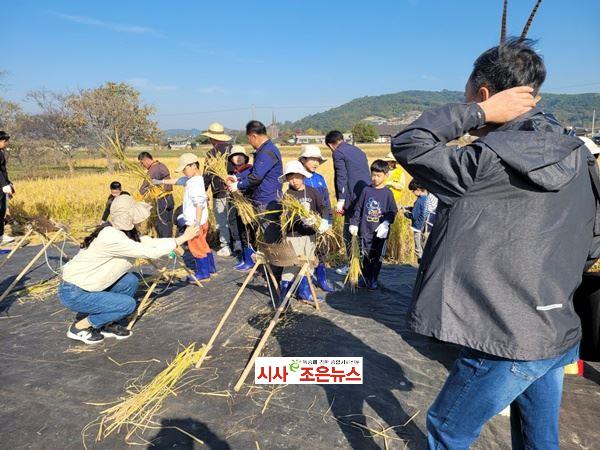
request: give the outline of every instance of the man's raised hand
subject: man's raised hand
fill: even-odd
[[[505,90],[493,95],[485,101],[478,103],[484,112],[486,123],[503,124],[511,121],[534,108],[539,98],[534,98],[532,88],[528,86],[520,86]]]

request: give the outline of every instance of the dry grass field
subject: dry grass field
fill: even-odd
[[[124,172],[108,173],[104,159],[83,157],[76,160],[77,171],[75,176],[68,176],[66,168],[62,171],[64,175],[29,179],[21,175],[15,182],[17,194],[9,205],[14,216],[43,216],[68,225],[74,235],[80,237],[86,233],[86,229],[98,223],[102,214],[109,191],[108,187],[111,181],[119,180],[122,184],[123,189],[133,194],[140,186],[140,179]],[[400,214],[392,228],[387,255],[390,260],[403,263],[414,263],[412,236],[407,219]],[[328,159],[321,167],[319,171],[326,179],[332,196],[334,195],[333,182],[333,164],[330,150],[323,146],[321,151]],[[361,145],[367,154],[370,162],[385,155],[389,150],[389,146],[382,144]],[[182,152],[159,151],[152,152],[172,170],[176,167],[178,157]],[[298,156],[300,152],[300,146],[283,146],[281,149],[284,163]],[[402,197],[402,205],[411,205],[415,197],[406,189]],[[183,189],[175,187],[176,205],[181,203]],[[133,160],[136,154],[145,148],[134,148],[127,151]],[[193,150],[200,156],[205,155],[206,146]],[[338,218],[335,225],[339,228],[342,221]]]

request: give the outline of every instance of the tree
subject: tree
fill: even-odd
[[[29,92],[26,97],[29,100],[34,101],[40,110],[40,114],[28,115],[25,119],[22,127],[25,137],[38,141],[41,146],[46,147],[63,157],[69,169],[70,174],[74,175],[74,153],[77,145],[81,142],[85,124],[80,116],[76,114],[71,105],[72,96],[43,89]]]
[[[159,131],[156,122],[150,119],[155,110],[151,105],[142,105],[139,91],[124,83],[107,82],[106,84],[94,89],[82,90],[70,99],[70,105],[80,120],[85,124],[86,134],[90,139],[90,143],[103,151],[107,159],[107,166],[111,173],[114,169],[108,138],[113,138],[117,132],[124,149],[135,141],[146,141],[157,142]]]
[[[313,128],[309,128],[304,132],[308,135],[319,135],[320,133],[319,131]]]
[[[352,130],[353,137],[355,142],[362,143],[369,143],[374,141],[378,136],[378,132],[376,127],[372,124],[364,122],[360,122],[355,124]]]

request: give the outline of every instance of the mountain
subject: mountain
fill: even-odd
[[[396,93],[377,96],[369,96],[358,98],[340,106],[323,112],[310,115],[290,124],[289,129],[305,129],[312,128],[324,132],[334,129],[345,131],[350,130],[354,124],[362,120],[366,120],[375,123],[402,123],[415,116],[415,112],[421,112],[429,108],[441,105],[450,102],[462,102],[464,98],[463,92],[443,90],[441,91],[404,91]],[[542,98],[540,105],[547,112],[554,114],[564,125],[581,126],[589,127],[591,123],[592,110],[596,109],[600,113],[600,93],[572,94],[557,94],[541,93]]]
[[[190,136],[194,137],[201,133],[202,133],[203,130],[193,128],[191,129],[171,129],[163,130],[164,133],[167,138],[181,137],[185,138],[186,137],[190,137]]]

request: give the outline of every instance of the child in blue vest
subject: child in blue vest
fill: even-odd
[[[349,231],[352,236],[358,235],[361,241],[362,258],[361,263],[362,278],[359,282],[359,287],[367,287],[370,291],[379,289],[378,278],[382,264],[382,260],[385,255],[386,245],[390,227],[394,220],[397,213],[397,206],[392,191],[385,185],[389,175],[389,167],[386,161],[380,159],[374,161],[370,166],[372,184],[364,188],[361,193],[350,221]]]
[[[332,223],[330,199],[329,192],[324,177],[316,172],[320,165],[327,160],[322,156],[320,148],[316,145],[304,145],[299,160],[307,171],[313,175],[309,178],[305,178],[305,185],[316,189],[321,195],[325,203],[326,209],[326,218],[329,223]],[[315,268],[316,282],[317,286],[325,292],[330,293],[335,291],[328,281],[324,262],[325,258],[325,253],[323,249],[317,248],[317,256],[319,259],[319,265]]]

